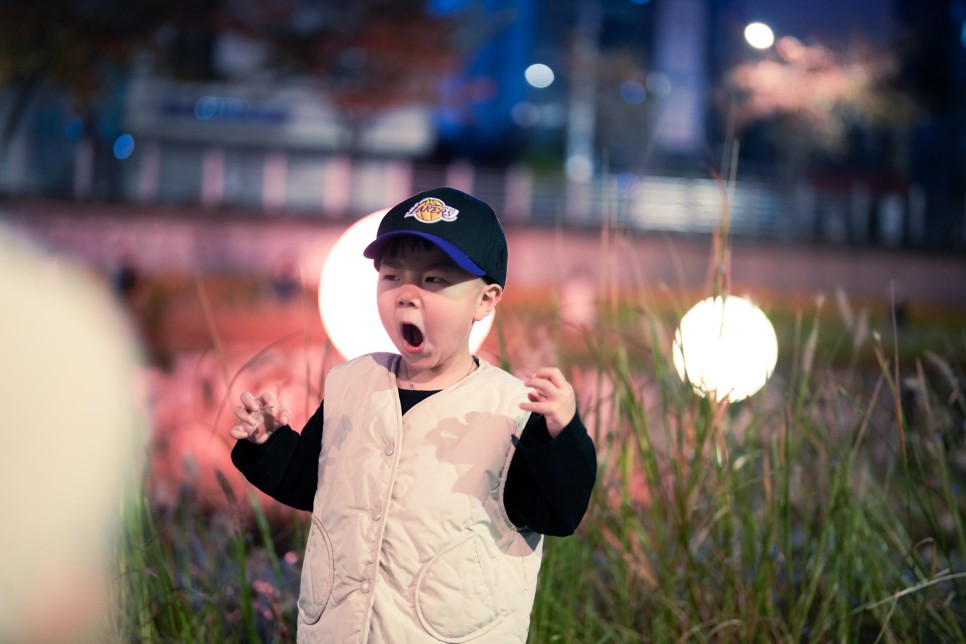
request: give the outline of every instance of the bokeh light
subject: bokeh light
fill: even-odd
[[[732,403],[757,393],[765,384],[773,372],[777,362],[778,346],[774,327],[762,311],[748,300],[734,296],[708,298],[698,303],[684,315],[674,337],[672,359],[678,375],[701,395],[711,397],[718,401],[726,399]]]
[[[585,182],[590,180],[593,176],[593,162],[588,156],[581,154],[573,154],[565,161],[565,171],[569,180],[577,182]]]
[[[525,77],[527,82],[532,86],[539,89],[545,88],[551,85],[554,81],[555,76],[553,70],[547,65],[540,63],[529,65],[525,71]]]
[[[364,249],[376,236],[380,222],[388,208],[370,214],[351,225],[334,244],[323,265],[319,289],[319,308],[324,329],[331,342],[343,357],[349,359],[374,351],[397,352],[381,324],[376,303],[377,274],[372,261],[363,256]],[[470,339],[470,350],[475,353],[482,345],[490,330],[495,316],[495,312],[483,320],[475,324]]]
[[[744,31],[745,38],[749,45],[757,49],[766,49],[772,46],[775,40],[773,30],[766,24],[759,22],[754,22],[747,25]]]
[[[135,141],[132,135],[128,134],[122,134],[114,141],[113,150],[114,156],[119,160],[127,159],[133,153],[135,146]]]
[[[672,84],[669,76],[662,72],[650,72],[646,79],[646,89],[656,97],[663,98],[668,96],[671,92],[672,88]]]
[[[518,126],[527,128],[536,126],[540,120],[540,110],[536,105],[528,101],[521,101],[514,105],[511,111],[511,117]]]
[[[644,84],[637,80],[633,79],[629,79],[621,83],[619,90],[620,95],[624,101],[630,104],[642,104],[646,99],[646,90]]]

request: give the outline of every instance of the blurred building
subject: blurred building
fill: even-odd
[[[899,22],[898,45],[901,49],[903,67],[902,84],[920,97],[922,114],[912,133],[909,157],[909,177],[928,208],[929,220],[923,234],[930,245],[942,246],[947,239],[962,239],[965,230],[963,214],[966,209],[966,4],[952,0],[896,0],[896,12]]]
[[[741,133],[741,151],[735,168],[727,105],[719,100],[723,79],[735,65],[752,57],[742,37],[743,26],[757,15],[753,0],[434,0],[426,8],[434,16],[467,16],[448,37],[459,43],[460,63],[438,78],[438,99],[398,105],[357,118],[329,94],[323,79],[281,75],[272,69],[268,43],[229,29],[177,42],[181,56],[210,79],[183,81],[135,63],[102,103],[93,128],[72,114],[68,97],[35,102],[0,163],[0,190],[8,194],[200,205],[328,217],[359,216],[419,189],[446,182],[479,193],[518,221],[596,226],[607,218],[638,229],[707,232],[721,219],[721,187],[713,173],[738,177],[731,198],[732,229],[736,234],[889,246],[959,248],[965,245],[962,144],[964,136],[962,94],[963,47],[951,0],[895,4],[904,43],[919,40],[913,57],[904,57],[910,86],[937,104],[908,138],[853,132],[848,154],[803,171],[784,172],[774,141],[775,123],[766,119]],[[555,75],[547,85],[528,83],[525,71],[534,63],[545,64]],[[310,30],[323,3],[294,3],[307,9],[297,17]],[[346,68],[361,64],[365,52],[352,47],[341,54]],[[920,36],[942,32],[938,40]]]

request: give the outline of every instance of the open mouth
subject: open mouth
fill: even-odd
[[[405,322],[402,326],[402,338],[406,344],[413,348],[418,348],[422,345],[424,338],[422,331],[416,326]]]

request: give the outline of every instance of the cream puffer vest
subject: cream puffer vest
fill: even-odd
[[[394,372],[399,357],[389,353],[367,355],[332,368],[325,382],[323,443],[319,464],[319,481],[303,568],[298,611],[298,642],[525,642],[542,554],[542,535],[514,527],[504,512],[503,490],[515,443],[530,413],[519,409],[527,390],[517,378],[481,360],[479,368],[460,382],[417,404],[402,417]]]

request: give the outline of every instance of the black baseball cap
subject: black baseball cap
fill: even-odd
[[[505,286],[508,254],[507,241],[494,210],[485,202],[461,191],[450,187],[439,187],[411,196],[388,211],[381,221],[376,238],[363,252],[364,256],[378,262],[387,243],[394,238],[409,235],[426,239],[441,249],[462,269],[473,275],[486,278],[490,282]]]

